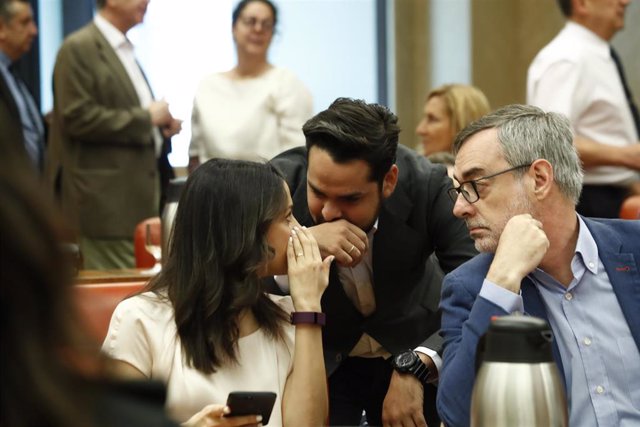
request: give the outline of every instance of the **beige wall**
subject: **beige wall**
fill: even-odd
[[[554,0],[472,0],[472,82],[483,90],[494,108],[508,104],[525,102],[527,69],[535,54],[562,28],[563,20]]]
[[[484,91],[493,108],[512,103],[524,103],[526,95],[526,73],[529,65],[538,51],[551,40],[562,27],[564,20],[555,0],[471,0],[472,68],[472,83]],[[395,0],[396,26],[396,110],[403,130],[400,140],[404,145],[415,146],[417,139],[413,131],[421,115],[425,95],[431,84],[429,69],[431,68],[429,46],[429,0]],[[640,103],[640,1],[632,1],[627,10],[625,29],[613,38],[613,43],[623,59],[628,80],[633,91],[636,103]]]
[[[429,2],[424,0],[395,0],[395,57],[396,113],[399,119],[399,124],[402,130],[400,134],[400,143],[413,147],[417,143],[414,131],[423,108],[425,96],[430,85],[429,20]]]

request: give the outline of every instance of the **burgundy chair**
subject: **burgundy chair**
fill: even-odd
[[[635,220],[640,219],[640,195],[633,195],[626,198],[621,207],[619,216],[623,219],[628,219]]]
[[[89,284],[75,285],[73,295],[81,319],[91,336],[101,343],[103,342],[106,336],[111,318],[117,304],[127,297],[140,291],[146,284],[146,280],[133,282],[120,282],[97,284]]]

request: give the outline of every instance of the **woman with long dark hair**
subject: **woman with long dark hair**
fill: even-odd
[[[115,310],[103,349],[120,363],[120,371],[137,377],[154,378],[166,381],[168,389],[167,408],[170,414],[186,425],[254,425],[262,421],[256,416],[223,417],[228,410],[224,405],[229,391],[274,391],[278,395],[269,425],[314,426],[324,424],[327,414],[326,376],[323,359],[321,330],[316,321],[322,314],[300,316],[299,312],[320,313],[320,298],[328,283],[329,267],[333,257],[322,260],[314,237],[298,224],[291,212],[292,201],[285,180],[271,164],[234,160],[213,159],[199,166],[188,180],[177,210],[168,258],[163,271],[153,279],[145,292],[122,302]],[[291,296],[281,297],[265,294],[261,277],[277,274],[289,274]],[[301,320],[306,323],[291,324],[290,319]]]

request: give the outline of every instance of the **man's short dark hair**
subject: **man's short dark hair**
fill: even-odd
[[[307,150],[314,146],[326,151],[336,163],[345,163],[355,160],[364,160],[371,168],[370,180],[382,184],[386,174],[395,162],[400,129],[397,123],[397,117],[387,107],[377,104],[368,104],[361,100],[355,100],[348,98],[338,98],[328,108],[307,121],[303,127]]]
[[[103,9],[106,4],[106,0],[96,0],[96,3],[97,9]]]
[[[573,9],[572,4],[572,0],[557,0],[559,6],[564,16],[568,18],[572,15]]]

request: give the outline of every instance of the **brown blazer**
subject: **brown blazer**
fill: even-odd
[[[64,210],[75,224],[80,235],[91,238],[132,238],[136,223],[144,219],[158,214],[158,206],[154,204],[154,194],[159,178],[159,163],[170,169],[166,158],[169,148],[169,141],[165,141],[162,159],[158,162],[155,156],[150,115],[140,104],[136,91],[117,55],[93,22],[68,36],[58,53],[53,76],[54,108],[49,144],[50,150],[46,174],[59,195]]]

